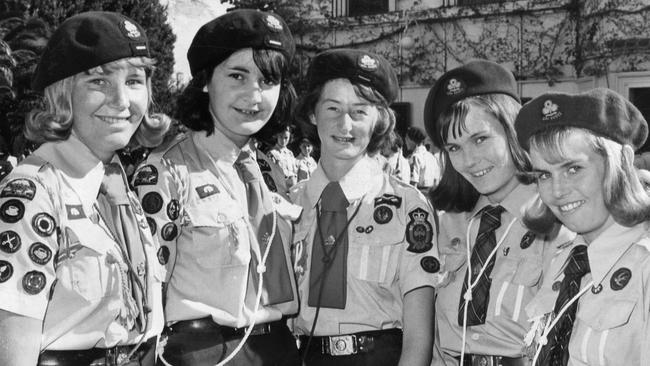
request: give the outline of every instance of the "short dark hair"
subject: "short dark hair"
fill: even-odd
[[[415,127],[409,127],[406,133],[406,136],[417,144],[421,144],[426,138],[426,136],[424,132],[421,128]]]

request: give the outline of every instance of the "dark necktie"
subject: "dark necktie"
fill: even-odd
[[[124,267],[122,271],[122,289],[125,308],[119,319],[129,330],[133,328],[134,322],[144,331],[146,311],[144,309],[146,302],[146,280],[147,265],[138,218],[134,212],[133,203],[128,195],[126,182],[123,176],[121,167],[114,162],[105,166],[105,175],[100,187],[98,202],[99,210],[106,224],[120,246]]]
[[[266,270],[263,274],[262,305],[270,305],[287,302],[293,300],[293,294],[287,259],[280,232],[277,226],[271,244],[269,240],[273,227],[273,216],[274,208],[270,194],[264,183],[259,167],[252,157],[253,152],[243,151],[235,164],[235,168],[244,182],[246,187],[248,206],[248,212],[253,231],[257,238],[260,253],[263,257],[269,243],[271,245],[265,265]],[[257,256],[251,250],[251,276],[256,292],[259,281],[259,276],[257,272],[258,260]]]
[[[479,229],[470,259],[471,269],[471,282],[474,283],[481,269],[485,266],[485,270],[483,274],[471,291],[472,299],[468,302],[467,317],[467,326],[480,325],[485,323],[489,298],[491,283],[490,275],[494,266],[496,256],[494,256],[486,263],[489,256],[496,246],[496,239],[495,230],[501,226],[501,214],[505,209],[501,206],[487,206],[482,211],[480,222]],[[467,278],[470,274],[468,269],[463,284],[460,299],[459,314],[458,319],[459,325],[463,326],[465,300],[464,296],[467,290]]]
[[[322,192],[320,200],[321,211],[319,215],[312,251],[308,305],[312,307],[319,306],[329,308],[344,309],[346,304],[348,239],[347,230],[347,208],[349,204],[338,182],[330,182]]]
[[[578,306],[577,300],[571,304],[548,334],[548,343],[542,350],[539,365],[559,366],[563,366],[567,365],[569,357],[568,347]],[[579,293],[581,280],[590,270],[586,245],[577,245],[572,250],[567,260],[564,270],[564,277],[561,283],[554,309],[556,316],[568,302]]]

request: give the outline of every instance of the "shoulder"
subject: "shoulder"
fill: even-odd
[[[151,152],[148,157],[147,160],[148,163],[159,163],[163,159],[171,159],[182,158],[183,154],[183,146],[191,143],[190,134],[183,134],[176,135],[176,136],[164,142]]]
[[[296,184],[290,188],[289,193],[289,199],[294,203],[298,204],[303,201],[303,197],[306,193],[306,188],[309,181],[303,181]]]

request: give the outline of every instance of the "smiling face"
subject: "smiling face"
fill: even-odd
[[[71,96],[73,121],[72,129],[76,136],[101,160],[105,162],[109,161],[117,150],[126,146],[137,129],[147,110],[149,99],[149,92],[146,73],[144,67],[136,66],[126,60],[122,60],[83,73],[77,74],[74,78],[74,83]]]
[[[378,108],[372,103],[358,96],[352,83],[347,79],[335,79],[329,81],[323,86],[320,97],[314,108],[314,115],[319,137],[321,141],[322,160],[332,162],[349,163],[350,167],[364,156],[379,116]]]
[[[251,48],[245,48],[234,53],[227,59],[214,68],[212,75],[207,87],[210,100],[209,105],[215,127],[237,145],[242,146],[249,140],[250,136],[258,132],[269,120],[272,115],[278,101],[281,87],[280,82],[267,79],[256,65],[253,58],[253,52]]]
[[[530,154],[532,163],[537,176],[540,197],[553,213],[567,228],[584,236],[589,243],[614,222],[605,204],[603,185],[605,174],[605,159],[592,148],[583,136],[576,134],[569,134],[562,143],[562,156],[553,156],[540,150],[535,146],[531,146]]]
[[[444,148],[448,153],[453,168],[467,180],[480,194],[485,195],[494,203],[501,202],[518,184],[516,177],[516,168],[512,158],[504,128],[494,115],[486,112],[480,107],[470,106],[467,113],[462,131],[454,136],[452,132],[455,128],[450,128]]]

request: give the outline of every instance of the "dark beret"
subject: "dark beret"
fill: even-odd
[[[550,127],[567,126],[587,129],[600,136],[608,138],[622,144],[630,145],[636,150],[645,143],[648,133],[648,128],[646,120],[635,106],[621,95],[609,89],[603,88],[597,88],[586,92],[577,94],[555,93],[547,93],[539,96],[524,105],[516,118],[515,127],[520,145],[528,152],[530,137],[539,132]]]
[[[192,75],[206,69],[212,69],[238,50],[245,48],[276,50],[284,54],[287,60],[291,60],[295,52],[295,44],[289,28],[281,17],[275,14],[251,9],[240,9],[222,15],[203,25],[195,35],[189,48],[187,55]]]
[[[333,49],[318,54],[312,61],[307,75],[308,81],[308,90],[311,90],[326,83],[327,81],[339,78],[347,78],[352,82],[356,82],[374,88],[390,103],[394,101],[398,95],[398,81],[397,76],[393,68],[387,60],[381,56],[361,50],[351,49]]]
[[[487,60],[475,60],[448,71],[441,76],[430,90],[425,103],[424,112],[424,123],[428,134],[436,146],[443,146],[436,128],[439,116],[453,104],[468,97],[487,94],[507,94],[519,102],[517,83],[512,73],[501,65]]]
[[[137,57],[150,57],[148,40],[143,28],[131,19],[120,14],[111,12],[85,12],[66,19],[56,30],[50,39],[41,57],[32,81],[32,90],[41,91],[55,82],[104,64],[124,58]]]

